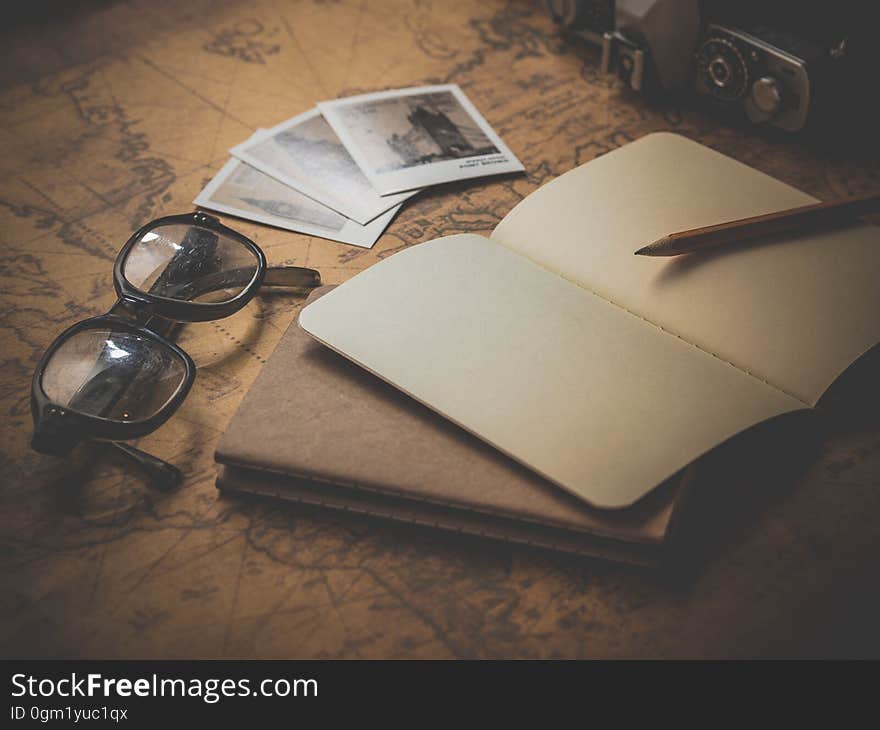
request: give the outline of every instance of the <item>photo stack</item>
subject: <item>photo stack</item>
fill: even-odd
[[[249,139],[231,149],[232,157],[193,202],[199,207],[282,228],[366,248],[373,245],[405,202],[426,187],[451,181],[523,171],[523,167],[457,85],[438,85],[380,92],[319,103],[317,107],[268,129],[259,129]]]

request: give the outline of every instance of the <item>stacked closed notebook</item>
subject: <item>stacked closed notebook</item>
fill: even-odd
[[[678,475],[632,510],[614,512],[592,509],[366,371],[317,343],[293,322],[251,388],[217,448],[216,460],[223,465],[217,484],[221,490],[259,494],[500,539],[643,564],[656,561],[670,537],[680,486]],[[326,287],[313,293],[311,301],[330,290]]]

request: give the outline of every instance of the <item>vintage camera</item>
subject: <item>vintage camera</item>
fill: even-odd
[[[862,38],[854,27],[868,28],[853,10],[857,3],[840,0],[811,15],[802,3],[785,0],[723,2],[717,0],[543,0],[550,17],[564,29],[602,48],[602,71],[617,73],[633,90],[646,94],[697,93],[728,113],[742,115],[754,124],[767,124],[789,131],[798,131],[815,118],[835,114],[858,114],[857,103],[872,85],[868,69],[877,67],[873,52],[860,57],[853,41]]]

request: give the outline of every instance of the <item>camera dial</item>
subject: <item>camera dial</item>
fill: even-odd
[[[711,95],[720,100],[733,101],[742,97],[748,89],[749,77],[748,65],[739,49],[731,42],[722,38],[713,37],[706,40],[697,52],[697,72]]]

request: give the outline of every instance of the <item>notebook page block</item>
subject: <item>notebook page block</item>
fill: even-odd
[[[706,451],[748,427],[776,415],[804,408],[803,404],[585,290],[538,267],[525,258],[482,237],[467,234],[427,242],[397,254],[373,266],[302,310],[300,325],[315,338],[595,507],[625,508]]]

